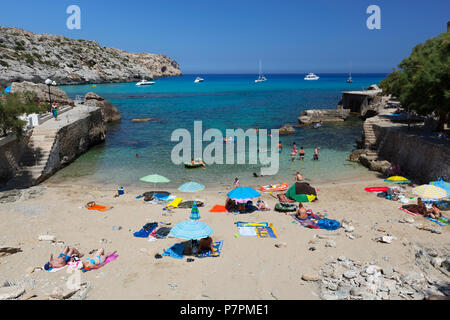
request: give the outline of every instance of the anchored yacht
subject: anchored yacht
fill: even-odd
[[[319,78],[318,76],[313,73],[309,73],[309,74],[305,76],[304,80],[318,80]]]
[[[150,81],[143,79],[137,83],[136,82],[136,86],[141,86],[152,85],[156,82],[152,81]]]

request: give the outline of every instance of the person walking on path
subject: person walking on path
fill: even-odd
[[[55,122],[57,119],[58,111],[58,107],[55,101],[53,101],[52,106],[52,111],[53,117],[55,118]]]

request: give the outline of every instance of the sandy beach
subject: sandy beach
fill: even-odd
[[[343,228],[333,231],[304,228],[288,215],[274,211],[275,199],[267,193],[261,196],[272,209],[266,212],[257,211],[251,214],[212,213],[208,212],[214,204],[224,204],[228,190],[208,188],[200,192],[190,194],[157,186],[156,190],[166,190],[185,199],[204,199],[207,205],[199,208],[202,221],[214,228],[213,241],[224,240],[220,257],[196,258],[191,262],[170,257],[155,260],[155,256],[181,240],[174,238],[159,239],[153,242],[132,235],[148,222],[167,222],[171,228],[178,222],[189,219],[190,209],[175,209],[172,216],[163,216],[162,205],[144,203],[143,199],[135,199],[138,194],[155,189],[149,185],[144,188],[126,188],[126,194],[114,199],[115,189],[92,185],[44,183],[37,187],[43,190],[37,198],[0,204],[0,246],[18,246],[23,251],[0,257],[0,283],[24,287],[26,294],[33,293],[36,299],[47,299],[57,287],[64,288],[70,274],[63,270],[53,273],[41,270],[28,273],[29,267],[42,266],[48,261],[50,253],[57,256],[65,245],[73,246],[89,257],[92,250],[103,247],[108,251],[117,250],[119,258],[99,269],[81,274],[81,289],[69,299],[323,299],[322,275],[320,281],[306,281],[301,278],[306,273],[318,273],[329,262],[343,256],[359,264],[372,263],[381,267],[392,267],[399,278],[412,272],[425,274],[428,280],[448,281],[448,276],[428,263],[428,267],[418,263],[416,252],[419,248],[436,250],[441,257],[447,255],[450,245],[448,227],[441,227],[420,216],[412,216],[398,209],[402,203],[379,198],[375,194],[364,191],[364,187],[386,185],[378,175],[370,172],[361,178],[346,181],[312,184],[318,191],[318,201],[304,204],[307,209],[328,214],[328,218],[350,222],[355,228],[350,239]],[[237,221],[272,223],[279,238],[235,237]],[[89,200],[113,208],[104,212],[87,210],[84,206]],[[392,243],[376,242],[375,238],[388,234],[394,236]],[[55,235],[57,242],[39,241],[38,237],[45,234]],[[418,224],[435,228],[440,234],[418,229]],[[414,223],[399,223],[402,218],[414,218]],[[404,295],[409,299],[420,299],[420,295]],[[390,295],[390,299],[405,299],[400,295]],[[326,247],[328,240],[334,241],[335,246]],[[274,245],[282,242],[288,246],[279,248]],[[339,278],[345,270],[336,268]],[[411,196],[411,187],[407,186],[407,195]],[[448,217],[448,211],[442,213]]]

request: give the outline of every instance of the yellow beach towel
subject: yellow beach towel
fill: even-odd
[[[172,207],[173,208],[177,208],[180,203],[181,203],[183,199],[181,198],[175,198],[173,201],[166,205],[166,208]]]

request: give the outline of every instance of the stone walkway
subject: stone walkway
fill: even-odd
[[[28,144],[29,150],[24,153],[20,160],[20,167],[15,177],[8,182],[7,187],[26,187],[35,184],[35,182],[39,180],[45,170],[59,130],[62,128],[88,116],[90,112],[98,108],[79,104],[72,109],[66,112],[59,117],[58,120],[51,119],[32,129]]]

